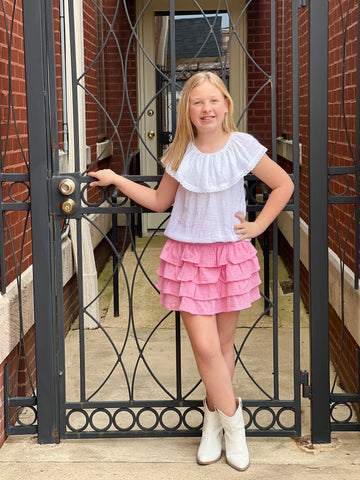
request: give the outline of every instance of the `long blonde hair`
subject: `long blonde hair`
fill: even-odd
[[[208,81],[217,87],[223,95],[228,101],[228,112],[225,116],[222,125],[224,132],[229,133],[237,131],[233,118],[233,102],[229,93],[223,81],[215,74],[211,72],[198,72],[187,80],[183,88],[179,102],[178,107],[176,132],[172,143],[163,156],[161,160],[164,165],[170,164],[172,169],[176,171],[179,167],[189,143],[194,143],[196,135],[196,129],[191,121],[189,111],[190,95],[193,89],[202,83]]]

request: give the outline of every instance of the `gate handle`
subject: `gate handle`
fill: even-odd
[[[72,179],[68,178],[64,178],[59,184],[59,187],[58,187],[61,194],[68,196],[75,192],[75,183]]]

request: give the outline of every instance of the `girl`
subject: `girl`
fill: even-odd
[[[162,159],[166,170],[157,190],[135,183],[109,170],[102,170],[88,174],[98,179],[90,185],[103,186],[113,184],[134,201],[156,212],[166,211],[173,204],[173,209],[165,234],[168,238],[161,254],[161,263],[158,270],[159,278],[160,301],[167,309],[180,311],[194,354],[199,372],[206,389],[203,430],[197,457],[198,464],[209,464],[220,460],[224,432],[227,464],[238,470],[246,470],[249,465],[249,456],[246,442],[241,400],[234,397],[232,382],[234,371],[234,340],[239,311],[248,307],[259,298],[259,266],[255,249],[249,240],[264,232],[286,205],[293,192],[293,184],[288,174],[266,155],[266,149],[251,135],[238,132],[233,120],[233,102],[223,82],[214,73],[200,72],[191,77],[184,86],[178,108],[178,124],[174,140]],[[253,223],[245,220],[244,176],[250,171],[271,188],[272,192],[262,210]]]

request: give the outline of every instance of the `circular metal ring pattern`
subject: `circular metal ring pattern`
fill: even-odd
[[[89,418],[88,413],[84,410],[77,409],[74,409],[70,410],[66,417],[66,423],[69,429],[73,432],[79,433],[82,432],[88,427],[89,423]],[[76,414],[81,414],[85,417],[85,422],[81,427],[77,428],[71,425],[70,421],[70,417]]]
[[[82,202],[84,202],[86,206],[91,207],[96,207],[100,206],[103,202],[105,198],[105,193],[103,188],[98,186],[95,187],[97,190],[101,192],[100,200],[93,202],[88,201],[85,197],[85,193],[89,187],[89,184],[85,184],[83,188],[81,190],[81,198]]]
[[[27,406],[26,409],[29,409],[33,414],[33,419],[28,421],[24,421],[23,419],[20,419],[20,414],[24,414],[24,412],[23,407],[19,407],[16,411],[15,415],[16,421],[20,426],[29,426],[34,425],[37,420],[37,411],[35,407],[31,406]]]
[[[164,430],[170,432],[178,430],[182,423],[182,416],[180,412],[174,407],[166,407],[160,414],[160,424]],[[174,426],[168,426],[165,421],[164,416],[170,412],[175,413],[178,417],[178,423]]]
[[[113,422],[116,429],[121,432],[127,432],[131,430],[135,425],[136,421],[136,417],[134,413],[130,408],[126,407],[122,407],[118,409],[114,412],[113,418]],[[124,413],[129,414],[131,418],[131,422],[129,422],[128,426],[124,427],[120,426],[117,420],[117,416]]]
[[[250,426],[252,422],[252,414],[249,408],[242,406],[243,415],[244,413],[248,416],[248,420],[245,424],[245,417],[244,419],[245,429],[248,429]]]
[[[353,412],[351,407],[348,403],[344,402],[345,403],[333,403],[331,406],[330,411],[330,415],[334,422],[337,423],[349,423],[353,415]],[[349,412],[348,416],[343,419],[335,418],[337,417],[333,414],[335,413],[335,409],[339,407],[346,407],[344,408],[349,411]],[[340,413],[344,410],[341,408],[341,412]]]
[[[349,178],[344,175],[331,175],[328,180],[328,191],[332,196],[337,197],[343,196],[349,192],[350,188]],[[331,182],[333,182],[334,180],[335,186],[336,186],[340,187],[340,183],[335,181],[337,179],[342,179],[345,181],[345,185],[342,186],[343,190],[342,192],[337,193],[331,189]]]
[[[258,407],[254,412],[253,417],[253,421],[256,427],[261,431],[267,431],[271,429],[275,424],[276,419],[274,411],[269,407]],[[261,425],[257,419],[257,418],[260,413],[270,413],[271,419],[270,423],[266,425]]]
[[[186,409],[183,415],[183,421],[186,428],[191,431],[197,431],[201,429],[203,422],[203,414],[204,416],[202,409],[199,407],[190,407]],[[193,412],[198,412],[201,416],[201,422],[196,426],[192,426],[187,422],[186,417],[191,413],[195,413]]]
[[[112,424],[112,417],[110,413],[107,409],[103,408],[98,408],[94,410],[93,410],[90,416],[90,425],[94,431],[99,432],[103,432],[108,431]],[[100,416],[97,414],[105,414],[106,417],[107,415],[108,422],[104,427],[100,428],[95,425],[94,420],[95,415],[96,415]]]
[[[289,431],[295,429],[295,412],[293,408],[285,407],[283,407],[277,412],[276,417],[276,421],[279,426],[282,430]],[[292,414],[294,422],[291,426],[286,426],[283,421],[280,420],[280,417],[289,412]]]
[[[23,203],[27,202],[28,199],[29,201],[30,195],[30,186],[26,183],[22,181],[18,181],[10,184],[8,190],[8,195],[11,201],[15,203]],[[18,185],[22,185],[26,187],[27,191],[27,193],[24,199],[20,200],[17,200],[17,199],[13,197],[20,192],[12,193],[13,188]],[[26,192],[22,192],[20,193],[24,193]]]
[[[144,431],[152,431],[158,426],[159,422],[159,415],[157,411],[154,408],[150,407],[145,407],[141,409],[140,409],[136,417],[136,422],[139,428]],[[153,425],[147,427],[142,424],[140,420],[140,417],[147,413],[151,413],[155,416],[155,420],[153,424]]]

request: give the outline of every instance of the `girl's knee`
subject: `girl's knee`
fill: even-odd
[[[208,342],[202,341],[196,343],[193,348],[194,354],[197,359],[208,364],[217,359],[218,359],[219,355],[222,355],[220,345],[216,344],[215,346],[213,342]]]

